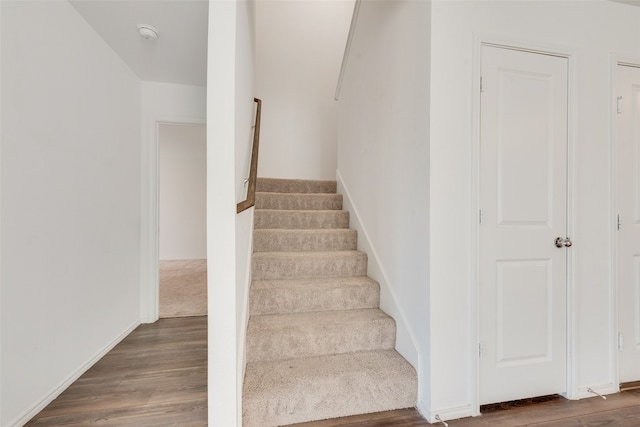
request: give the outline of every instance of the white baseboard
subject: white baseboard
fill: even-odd
[[[578,394],[577,399],[581,399],[595,397],[599,395],[603,396],[619,392],[619,385],[610,383],[608,384],[604,384],[591,386],[581,387],[578,390]],[[593,390],[596,393],[592,393],[589,389]]]
[[[438,423],[440,420],[444,421],[457,419],[470,417],[474,415],[474,413],[471,405],[462,405],[462,406],[438,409],[436,410],[429,410],[427,409],[423,411],[418,408],[422,415],[426,418],[429,423]],[[435,417],[439,417],[439,420]]]
[[[74,382],[110,351],[136,328],[142,323],[139,320],[130,325],[128,328],[94,356],[64,380],[40,401],[31,408],[8,423],[8,427],[22,427],[30,420],[40,412],[70,386]]]

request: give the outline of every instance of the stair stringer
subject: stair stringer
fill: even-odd
[[[380,308],[396,321],[396,350],[410,363],[415,367],[418,374],[418,397],[417,408],[424,416],[428,411],[429,406],[424,398],[428,395],[428,391],[423,389],[422,380],[428,369],[420,354],[418,342],[413,331],[410,327],[403,309],[392,286],[386,272],[363,224],[357,208],[354,204],[349,191],[339,171],[336,171],[337,193],[343,195],[343,210],[350,212],[350,228],[357,230],[358,236],[357,245],[359,250],[368,254],[368,276],[377,281],[380,286]]]

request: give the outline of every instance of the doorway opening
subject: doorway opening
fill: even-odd
[[[207,315],[206,223],[206,125],[159,123],[157,128],[158,158],[158,213],[159,217],[158,238],[159,318],[202,316]]]

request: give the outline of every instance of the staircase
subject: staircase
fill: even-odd
[[[243,427],[269,427],[415,406],[417,398],[417,380],[414,368],[394,350],[396,329],[394,320],[379,309],[379,284],[367,277],[367,255],[356,250],[357,238],[355,230],[348,229],[349,213],[342,210],[342,196],[336,194],[336,181],[309,181],[260,178],[257,184],[250,312],[247,334],[247,363],[243,394]]]

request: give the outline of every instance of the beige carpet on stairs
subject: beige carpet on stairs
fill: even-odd
[[[272,427],[322,419],[411,407],[415,406],[417,398],[417,378],[415,369],[395,350],[396,322],[379,308],[380,289],[378,283],[367,276],[368,255],[357,250],[357,232],[349,228],[349,213],[342,210],[342,196],[336,193],[336,181],[309,181],[259,178],[256,197],[252,267],[252,281],[249,298],[250,314],[246,342],[247,366],[243,389],[243,427]]]
[[[206,260],[161,260],[159,274],[160,279],[159,302],[159,312],[160,318],[199,316],[207,315],[207,273]]]

